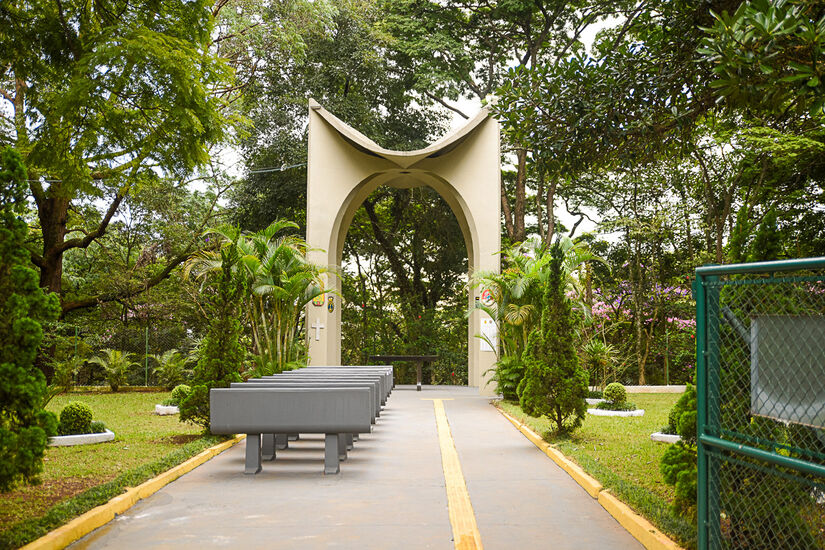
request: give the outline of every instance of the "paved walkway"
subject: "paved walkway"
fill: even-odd
[[[403,386],[395,388],[372,433],[361,436],[337,476],[323,476],[323,435],[303,436],[273,462],[264,462],[263,471],[255,476],[244,476],[244,442],[190,472],[133,507],[128,512],[74,544],[71,548],[192,548],[215,547],[241,548],[454,549],[433,399],[442,398],[483,546],[490,549],[637,549],[641,547],[601,506],[530,442],[472,388],[425,386],[422,392]]]

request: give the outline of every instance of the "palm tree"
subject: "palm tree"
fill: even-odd
[[[615,382],[615,373],[613,373],[612,367],[616,362],[618,352],[614,346],[595,337],[590,339],[584,347],[583,351],[589,371],[591,375],[590,380],[591,385],[598,386],[602,391],[607,384],[607,380],[612,374]],[[593,379],[598,376],[598,380]]]
[[[489,290],[494,300],[492,305],[478,304],[469,314],[478,309],[488,314],[497,323],[501,348],[496,364],[495,380],[499,383],[499,390],[508,393],[508,388],[517,384],[523,371],[521,360],[529,335],[540,318],[540,307],[545,285],[548,279],[551,256],[547,247],[540,239],[531,239],[506,248],[502,251],[505,267],[501,273],[479,272],[474,277],[471,285]],[[576,296],[577,307],[587,314],[588,310],[583,298],[584,291],[579,279],[579,271],[588,261],[605,261],[594,254],[582,243],[575,243],[568,237],[561,237],[558,242],[563,258],[561,267],[567,293]]]
[[[302,345],[297,333],[304,307],[314,298],[323,293],[320,275],[328,270],[306,261],[307,244],[304,240],[294,236],[278,236],[285,229],[298,228],[293,222],[278,220],[263,230],[250,234],[243,234],[238,227],[228,226],[208,230],[207,234],[218,236],[221,240],[221,247],[231,246],[237,248],[250,291],[245,306],[248,322],[251,328],[257,358],[256,374],[269,374],[282,371],[291,364],[301,361]],[[218,250],[203,251],[188,262],[183,275],[203,279],[220,269],[221,258]]]
[[[187,357],[182,354],[176,349],[172,348],[159,355],[155,354],[151,356],[158,364],[153,370],[157,375],[160,382],[167,390],[171,390],[175,387],[183,382],[187,372],[185,368]]]
[[[83,366],[86,361],[85,357],[77,355],[63,360],[52,360],[52,366],[54,369],[54,375],[51,382],[48,386],[42,405],[44,408],[55,396],[68,392],[74,385],[75,378],[79,369]]]
[[[117,350],[107,349],[101,350],[102,356],[96,356],[89,359],[89,363],[100,365],[104,369],[106,378],[113,392],[117,392],[120,386],[125,384],[129,368],[138,365],[133,360],[134,354]]]

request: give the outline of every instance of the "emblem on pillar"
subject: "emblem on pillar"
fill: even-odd
[[[312,299],[313,306],[318,307],[323,307],[325,303],[325,285],[323,281],[319,281],[319,286],[320,294]]]
[[[328,297],[327,308],[329,313],[333,313],[335,308],[334,299],[333,295]]]

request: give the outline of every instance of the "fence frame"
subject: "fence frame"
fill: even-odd
[[[710,455],[716,452],[725,451],[758,459],[769,464],[783,467],[825,478],[825,466],[770,452],[743,444],[730,442],[720,437],[720,379],[719,356],[720,286],[707,284],[718,282],[721,276],[737,274],[767,274],[810,269],[825,270],[825,257],[722,265],[708,265],[696,268],[693,289],[696,305],[697,426],[697,542],[699,550],[718,547],[722,544],[719,518],[718,461],[713,461],[717,468],[711,467]],[[713,487],[717,488],[716,494],[712,494]]]

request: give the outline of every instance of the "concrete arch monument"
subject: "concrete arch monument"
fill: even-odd
[[[308,259],[321,265],[340,266],[345,238],[350,224],[357,210],[373,191],[383,185],[408,188],[424,185],[432,187],[450,206],[462,230],[467,249],[470,274],[478,270],[498,272],[500,243],[500,132],[498,123],[485,108],[464,126],[426,148],[415,151],[395,151],[384,149],[327,111],[313,99],[309,101],[309,121],[307,195],[307,241],[312,249]],[[306,307],[307,341],[311,365],[341,365],[341,297],[328,294]],[[477,311],[470,318],[468,330],[468,353],[469,385],[479,387],[480,393],[493,394],[493,384],[485,384],[490,376],[484,373],[494,365],[496,355],[492,348],[474,335],[484,333],[496,340],[495,326],[486,314]],[[479,289],[470,289],[468,299],[470,307],[482,297]],[[340,279],[329,276],[326,288],[340,291]]]

